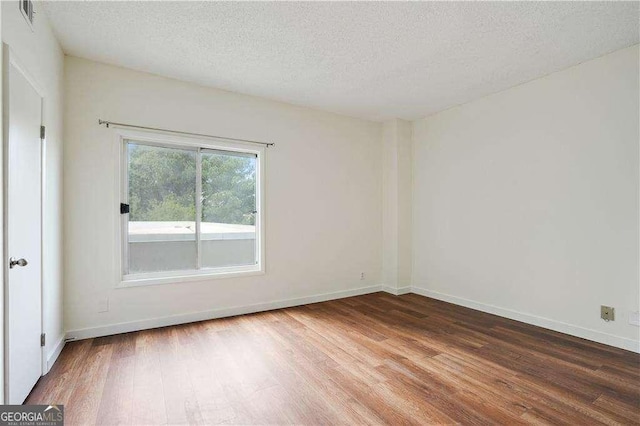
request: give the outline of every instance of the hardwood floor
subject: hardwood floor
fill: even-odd
[[[575,424],[640,424],[640,355],[412,294],[401,296],[377,293],[368,295],[281,310],[68,343],[50,373],[39,381],[26,402],[64,404],[67,424],[306,424]]]

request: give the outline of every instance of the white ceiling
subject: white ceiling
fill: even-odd
[[[72,55],[215,87],[374,120],[393,118],[416,119],[639,42],[639,2],[401,2],[256,2],[51,2],[46,4],[46,11],[65,52]]]

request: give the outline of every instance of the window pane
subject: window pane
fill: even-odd
[[[209,268],[229,266],[252,265],[256,263],[256,230],[255,226],[256,214],[256,159],[255,155],[209,150],[202,150],[202,207],[201,230],[201,268]]]
[[[195,227],[196,161],[196,151],[142,145],[130,142],[127,144],[128,166],[128,193],[130,208],[128,230],[128,257],[129,273],[136,273],[196,269],[197,260]]]

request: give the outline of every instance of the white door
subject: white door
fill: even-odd
[[[42,330],[41,287],[41,250],[42,156],[42,141],[40,137],[42,98],[25,76],[16,66],[10,64],[8,68],[8,110],[8,140],[5,147],[6,205],[6,254],[9,258],[5,293],[6,307],[6,386],[6,402],[10,404],[22,404],[42,373],[41,334]]]

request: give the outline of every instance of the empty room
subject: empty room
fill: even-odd
[[[0,426],[98,425],[411,425],[494,424],[640,425],[640,1],[575,2],[319,2],[59,1],[5,0],[0,4],[2,96],[1,202],[3,287],[1,309]]]

